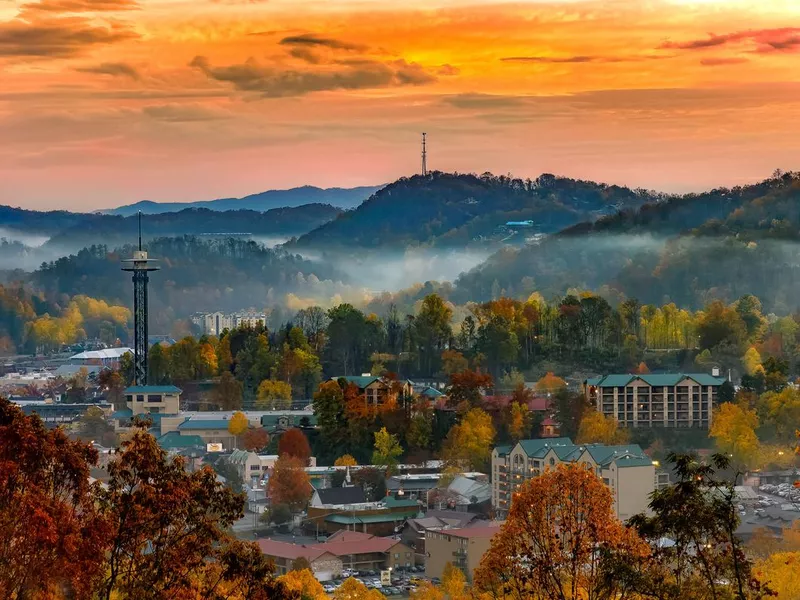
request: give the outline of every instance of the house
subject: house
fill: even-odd
[[[236,467],[244,483],[255,487],[274,466],[280,456],[272,455],[260,454],[250,451],[235,449],[227,457],[228,462]],[[309,467],[316,467],[316,457],[309,457]]]
[[[292,569],[292,563],[300,557],[307,559],[317,579],[324,581],[340,577],[343,569],[347,568],[359,571],[394,569],[413,565],[413,551],[401,541],[393,538],[376,536],[350,531],[333,535],[326,542],[307,545],[294,544],[269,540],[259,540],[258,544],[264,554],[274,562],[278,576]]]
[[[341,376],[331,377],[330,381],[346,380],[348,384],[352,384],[358,388],[359,392],[363,396],[366,403],[377,406],[391,400],[396,401],[401,398],[413,396],[413,391],[412,382],[405,380],[392,380],[382,377],[367,374],[360,376]]]
[[[426,532],[431,531],[438,531],[452,529],[460,529],[468,526],[477,518],[476,514],[464,512],[430,510],[422,517],[407,519],[400,532],[400,539],[410,548],[414,551],[416,564],[425,564],[425,548]]]
[[[432,530],[426,531],[425,549],[425,575],[429,578],[441,578],[448,562],[462,570],[466,577],[468,582],[472,582],[475,569],[479,566],[481,559],[490,547],[492,538],[500,531],[500,523],[494,522],[493,524],[459,529],[439,530]]]
[[[267,556],[274,563],[276,575],[283,575],[290,571],[294,562],[301,557],[307,560],[316,578],[321,581],[326,581],[340,577],[343,569],[342,559],[322,548],[320,544],[312,545],[304,545],[259,538],[257,542],[263,554]]]
[[[713,408],[716,404],[719,387],[724,383],[726,379],[702,373],[682,374],[615,374],[584,380],[584,390],[588,401],[600,412],[619,421],[621,426],[634,427],[664,427],[709,429],[712,423]]]
[[[562,464],[579,463],[596,473],[610,489],[613,497],[615,514],[622,521],[647,509],[650,494],[655,490],[656,472],[654,462],[647,457],[638,445],[608,446],[601,444],[576,445],[568,438],[559,438],[522,440],[513,446],[501,446],[494,449],[492,455],[492,504],[498,514],[503,515],[509,510],[513,492],[526,481]]]
[[[366,495],[362,487],[354,486],[348,487],[335,487],[315,490],[311,500],[310,506],[317,508],[327,507],[332,508],[348,505],[362,504],[367,502]]]
[[[314,499],[308,509],[306,527],[311,532],[332,534],[338,531],[348,529],[377,536],[392,535],[400,528],[407,518],[417,516],[420,510],[418,502],[414,500],[399,499],[388,496],[379,501],[329,505],[325,504],[314,506]],[[329,488],[329,490],[316,490],[315,495],[319,492],[349,488]],[[342,498],[332,497],[337,501]],[[323,495],[320,501],[327,496]]]
[[[151,415],[155,414],[168,415],[176,415],[180,409],[180,389],[172,385],[156,386],[133,386],[124,390],[126,405],[133,415]]]

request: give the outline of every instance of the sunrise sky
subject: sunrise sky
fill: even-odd
[[[559,0],[508,3],[497,0],[49,0],[28,2],[0,0],[0,203],[33,208],[97,209],[144,199],[179,201],[227,197],[298,185],[347,186],[384,183],[419,170],[419,135],[428,132],[432,169],[534,177],[543,172],[673,191],[698,190],[759,180],[778,168],[800,170],[800,3],[796,0]]]

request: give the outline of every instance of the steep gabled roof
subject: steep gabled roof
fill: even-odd
[[[339,379],[345,379],[349,383],[355,384],[358,388],[362,389],[366,387],[372,383],[381,379],[380,377],[376,376],[335,376],[330,378],[330,380],[336,381]]]
[[[558,446],[574,446],[570,438],[562,437],[560,438],[532,439],[528,440],[522,440],[518,442],[529,458],[537,457],[539,458],[544,457],[550,448]]]
[[[357,504],[366,502],[366,496],[363,487],[337,487],[320,489],[316,490],[319,496],[321,503],[327,505],[336,505]]]
[[[651,386],[658,387],[669,387],[677,385],[679,382],[687,378],[692,380],[702,386],[717,386],[723,384],[726,379],[703,373],[663,373],[661,374],[644,374],[640,375],[622,374],[612,374],[602,377],[587,379],[585,383],[588,385],[600,387],[623,387],[637,379],[641,380]]]

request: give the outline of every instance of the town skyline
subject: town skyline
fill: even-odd
[[[795,60],[800,44],[800,7],[786,0],[720,2],[687,0],[504,2],[477,0],[466,7],[450,0],[396,4],[367,1],[187,2],[158,0],[45,0],[0,4],[0,68],[5,82],[0,98],[0,180],[0,202],[34,209],[94,210],[141,200],[196,201],[306,185],[345,187],[385,183],[420,171],[420,135],[428,132],[431,170],[504,173],[533,178],[543,172],[671,192],[686,192],[758,181],[778,168],[792,170],[799,148],[795,116],[800,108]]]

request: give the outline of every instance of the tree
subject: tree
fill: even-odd
[[[402,455],[403,450],[398,441],[397,436],[389,433],[384,426],[381,430],[374,433],[374,451],[372,455],[372,464],[385,466],[387,474],[391,474],[397,464],[398,457]]]
[[[259,410],[287,409],[291,406],[292,394],[292,388],[289,383],[282,381],[266,379],[259,384],[257,393],[256,406]]]
[[[215,349],[210,343],[207,342],[200,345],[198,349],[198,377],[202,378],[206,378],[214,376],[218,369],[218,360]]]
[[[104,390],[108,401],[114,406],[115,410],[120,410],[125,408],[124,391],[124,383],[119,371],[111,369],[105,369],[98,374],[97,381],[98,385]]]
[[[650,373],[650,371],[646,363],[642,361],[642,362],[639,363],[637,367],[634,371],[637,374],[646,374]]]
[[[108,533],[107,524],[95,500],[96,489],[89,484],[89,468],[97,462],[97,452],[89,444],[69,440],[62,429],[47,429],[38,416],[26,417],[19,408],[0,396],[0,597],[13,599],[48,597],[65,588],[71,589],[76,598],[90,598],[94,586],[103,573],[103,559]]]
[[[298,428],[292,428],[282,433],[278,442],[278,454],[280,457],[287,456],[297,458],[306,466],[308,466],[311,453],[311,449],[308,441],[304,433]]]
[[[742,361],[743,366],[746,373],[751,376],[756,373],[757,369],[761,368],[761,357],[758,352],[754,347],[750,347],[743,356]]]
[[[475,585],[480,591],[491,592],[497,597],[526,598],[561,600],[582,598],[623,600],[632,597],[619,582],[609,581],[604,577],[613,556],[639,561],[647,557],[649,549],[642,539],[616,519],[612,510],[613,500],[610,490],[593,472],[575,464],[563,465],[525,482],[514,497],[507,519],[493,539],[475,574]]]
[[[333,466],[355,466],[358,464],[355,458],[349,454],[345,454],[336,459]]]
[[[343,582],[335,591],[332,596],[332,600],[385,600],[385,596],[375,589],[370,590],[360,581],[352,577],[350,577]]]
[[[756,599],[764,597],[766,591],[753,575],[751,562],[747,559],[736,531],[739,524],[735,486],[739,473],[734,473],[729,481],[718,478],[717,473],[729,470],[730,462],[727,456],[715,453],[708,464],[701,463],[695,455],[678,455],[671,453],[667,459],[674,465],[672,470],[677,480],[676,484],[654,491],[647,512],[633,517],[628,522],[654,548],[652,559],[646,567],[632,577],[631,570],[620,562],[622,573],[614,574],[620,579],[632,580],[636,588],[651,598],[653,590],[660,591],[658,597],[676,600],[686,598],[717,598]],[[658,544],[664,538],[671,540],[675,545]]]
[[[453,311],[438,294],[428,294],[423,300],[419,311],[414,322],[416,333],[416,339],[418,344],[421,372],[425,375],[432,375],[439,370],[441,355],[452,334],[450,323]]]
[[[787,443],[793,440],[795,436],[795,431],[800,421],[800,391],[792,387],[788,387],[779,392],[767,392],[760,397],[758,403],[760,415],[764,423],[772,428],[776,437],[780,442]]]
[[[601,443],[607,445],[616,445],[628,443],[630,437],[628,430],[620,427],[618,421],[612,417],[607,417],[593,409],[589,409],[583,416],[580,422],[576,442],[580,444]]]
[[[263,427],[251,427],[246,430],[242,438],[242,443],[245,449],[251,451],[259,451],[266,447],[269,443],[270,439],[269,435]]]
[[[481,409],[475,407],[465,414],[461,422],[453,426],[448,433],[443,445],[442,454],[444,460],[465,470],[482,471],[486,469],[490,461],[494,439],[496,432],[492,422],[491,416]]]
[[[442,366],[441,369],[444,374],[449,377],[452,374],[465,371],[469,368],[469,363],[462,353],[456,350],[449,349],[442,352],[441,359]]]
[[[287,528],[290,526],[292,517],[292,510],[287,504],[277,504],[272,507],[270,514],[271,520],[277,527]]]
[[[566,382],[561,378],[557,376],[552,372],[547,372],[535,385],[536,392],[547,394],[554,394],[567,387]]]
[[[448,403],[452,406],[458,407],[464,411],[480,405],[483,399],[482,392],[486,389],[491,388],[493,384],[493,379],[491,375],[482,373],[475,370],[465,370],[457,373],[453,373],[450,377],[450,385],[447,393]]]
[[[88,441],[95,441],[100,444],[107,447],[112,447],[116,446],[117,436],[112,425],[108,422],[102,409],[96,406],[90,406],[77,423],[78,429],[78,436],[82,439]]]
[[[242,384],[232,375],[230,371],[224,370],[221,375],[218,382],[214,388],[212,394],[212,398],[215,404],[222,410],[228,411],[233,410],[237,410],[242,408]]]
[[[311,565],[307,558],[301,556],[292,561],[291,570],[294,571],[311,570]]]
[[[410,600],[444,600],[444,594],[442,590],[428,581],[423,581],[416,590],[412,591],[410,596]]]
[[[447,598],[451,600],[458,600],[466,596],[466,578],[463,572],[451,563],[447,562],[443,571],[441,582],[441,588]]]
[[[138,425],[131,437],[122,444],[121,452],[108,466],[110,481],[98,494],[98,503],[108,520],[110,537],[105,549],[103,578],[97,592],[98,597],[107,600],[115,597],[132,598],[209,597],[212,590],[219,588],[247,592],[253,597],[285,597],[285,591],[270,576],[271,566],[257,546],[240,542],[229,536],[225,531],[243,515],[243,498],[217,482],[215,473],[209,467],[187,474],[182,457],[169,459],[153,437]]]
[[[527,404],[513,401],[509,404],[508,413],[508,433],[512,442],[516,442],[527,437],[530,431],[531,417],[531,413]]]
[[[228,430],[230,434],[238,438],[241,435],[249,428],[249,422],[245,414],[241,412],[235,412],[228,423]]]
[[[720,404],[728,402],[733,402],[735,397],[736,391],[734,385],[729,381],[725,380],[718,388],[718,401]]]
[[[590,404],[583,393],[570,393],[566,388],[562,388],[555,395],[553,404],[555,420],[559,423],[561,434],[567,437],[573,438],[578,435],[579,426],[585,413],[593,407]]]
[[[759,424],[758,418],[755,411],[734,403],[726,403],[719,406],[714,415],[711,429],[709,433],[710,437],[714,438],[717,448],[726,455],[732,457],[737,464],[746,464],[754,458],[759,448],[759,441],[755,432]]]
[[[304,469],[305,465],[300,459],[292,456],[283,455],[276,462],[268,483],[271,502],[275,504],[284,504],[294,511],[302,509],[307,504],[312,489],[309,478]]]
[[[697,331],[701,349],[712,349],[722,344],[728,343],[741,352],[747,337],[747,328],[742,318],[736,310],[725,306],[722,302],[717,300],[713,302],[700,314],[697,324]]]
[[[433,417],[431,408],[426,400],[420,400],[413,405],[412,414],[405,437],[409,449],[419,451],[428,449],[430,445],[433,434]]]
[[[753,569],[756,578],[775,592],[778,600],[785,600],[800,598],[800,579],[797,575],[800,567],[800,552],[783,552],[777,553],[757,562]]]
[[[322,586],[316,578],[311,570],[307,559],[301,557],[293,562],[304,561],[307,566],[297,569],[293,567],[289,572],[278,578],[278,582],[282,583],[289,592],[298,594],[301,600],[327,600],[328,597]]]
[[[329,381],[321,384],[314,396],[313,408],[319,424],[321,446],[328,450],[334,457],[347,447],[347,423],[345,416],[344,391],[336,381]]]

